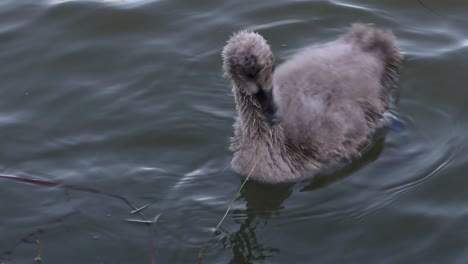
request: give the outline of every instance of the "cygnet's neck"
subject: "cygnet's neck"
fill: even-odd
[[[276,108],[273,98],[273,94],[270,92],[267,93],[261,90],[255,94],[247,94],[237,87],[234,87],[234,93],[236,106],[239,116],[244,136],[251,138],[263,137],[266,139],[276,139],[282,136],[282,131],[278,123],[280,119],[277,117]]]

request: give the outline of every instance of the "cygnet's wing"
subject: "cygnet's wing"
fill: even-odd
[[[293,142],[313,151],[325,161],[331,162],[344,157],[349,158],[367,143],[370,136],[389,103],[389,93],[394,84],[400,61],[399,53],[394,44],[394,39],[393,35],[359,24],[353,26],[352,31],[336,41],[302,50],[279,67],[275,73],[274,82],[274,96],[286,135]]]

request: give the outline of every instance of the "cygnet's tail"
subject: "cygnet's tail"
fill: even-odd
[[[388,97],[398,78],[402,57],[395,43],[395,36],[392,34],[361,23],[357,23],[352,26],[351,31],[342,38],[346,41],[353,43],[360,47],[364,51],[374,53],[380,58],[381,58],[385,65],[385,69],[381,81],[382,84],[385,88],[386,95],[383,95]]]

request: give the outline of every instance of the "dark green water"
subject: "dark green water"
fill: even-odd
[[[0,5],[0,173],[93,188],[125,197],[138,206],[152,204],[142,212],[149,218],[161,213],[158,223],[153,226],[154,250],[150,245],[148,229],[144,225],[123,221],[128,218],[138,218],[122,200],[99,194],[1,179],[0,206],[0,263],[33,263],[38,250],[34,240],[40,240],[43,263],[151,263],[152,253],[157,263],[196,263],[199,249],[206,243],[241,183],[240,179],[230,168],[231,154],[226,150],[235,112],[228,82],[222,78],[220,52],[231,32],[245,28],[256,29],[267,38],[280,63],[297,49],[312,43],[327,41],[346,31],[352,22],[363,21],[391,30],[399,37],[398,44],[406,57],[397,94],[397,104],[390,110],[395,122],[376,136],[375,144],[363,157],[342,170],[316,180],[288,186],[264,186],[249,182],[222,226],[223,233],[213,238],[206,248],[204,263],[464,263],[468,258],[468,191],[468,132],[468,1],[425,0],[372,1],[337,0],[327,1],[177,1],[132,1],[116,3],[70,2],[55,4],[42,0],[4,0]]]

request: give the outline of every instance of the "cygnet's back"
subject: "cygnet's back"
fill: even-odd
[[[395,47],[393,35],[363,25],[359,24],[353,26],[351,32],[335,41],[323,45],[306,48],[278,67],[274,76],[273,94],[286,136],[292,141],[319,154],[321,163],[332,163],[344,158],[351,158],[364,146],[368,144],[369,137],[378,124],[380,119],[390,103],[389,95],[393,86],[400,60],[399,53]]]
[[[275,71],[273,54],[267,42],[257,33],[244,31],[234,34],[223,49],[223,67],[226,75],[232,82],[238,116],[234,125],[234,134],[231,140],[230,150],[234,153],[232,164],[233,169],[243,176],[251,175],[251,179],[270,183],[296,181],[308,176],[312,176],[321,170],[341,161],[349,160],[359,155],[361,150],[370,143],[370,139],[390,103],[390,93],[395,84],[401,59],[392,34],[361,24],[354,24],[350,32],[331,42],[303,49],[281,65]]]

